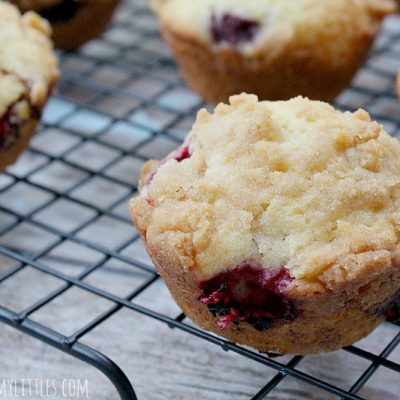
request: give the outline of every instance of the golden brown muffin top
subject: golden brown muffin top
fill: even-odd
[[[147,165],[140,196],[132,200],[130,206],[139,229],[147,239],[160,236],[178,253],[185,268],[192,271],[201,279],[206,279],[223,270],[233,268],[247,260],[255,260],[262,265],[277,269],[285,267],[293,277],[313,283],[322,277],[339,280],[365,271],[390,265],[392,257],[397,257],[400,231],[400,143],[388,135],[378,123],[372,121],[366,111],[360,110],[354,113],[337,111],[328,104],[299,97],[285,102],[258,102],[256,96],[244,94],[230,98],[230,105],[219,104],[212,115],[201,109],[191,132],[183,146],[160,163]]]

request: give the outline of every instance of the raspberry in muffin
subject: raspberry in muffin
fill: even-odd
[[[75,50],[83,44],[92,39],[98,36],[104,31],[108,24],[118,3],[118,0],[9,0],[18,6],[23,12],[32,10],[36,12],[51,23],[53,33],[52,37],[56,47],[68,50]]]
[[[0,1],[0,15],[2,22],[0,26],[0,158],[0,171],[15,161],[19,154],[24,150],[36,128],[43,108],[58,79],[58,63],[53,51],[52,44],[49,39],[50,29],[48,23],[33,12],[29,12],[23,15],[12,5]]]
[[[304,354],[335,350],[359,340],[375,328],[385,317],[400,293],[400,145],[362,110],[353,113],[337,111],[328,104],[299,97],[288,101],[258,102],[256,95],[243,95],[230,98],[230,105],[219,104],[211,116],[205,109],[199,112],[195,123],[184,144],[161,162],[151,161],[145,164],[140,181],[140,194],[130,201],[130,210],[134,221],[159,272],[182,310],[197,324],[234,342],[249,345],[265,352]]]
[[[313,99],[331,101],[348,85],[355,72],[363,62],[380,27],[382,18],[397,8],[393,0],[281,0],[206,0],[198,1],[176,0],[153,0],[153,9],[159,17],[162,33],[174,52],[182,73],[188,84],[206,100],[215,103],[227,100],[229,96],[243,92],[256,93],[261,99],[282,100],[299,95],[307,96]]]

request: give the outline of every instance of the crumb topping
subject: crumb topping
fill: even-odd
[[[143,207],[143,198],[151,198],[137,223],[148,237],[161,235],[179,251],[187,264],[202,280],[241,264],[245,260],[251,260],[276,271],[286,267],[292,277],[313,282],[324,277],[328,286],[330,280],[351,276],[364,269],[389,265],[399,240],[400,228],[400,143],[388,135],[378,123],[372,122],[367,112],[360,110],[354,113],[337,111],[328,104],[298,97],[286,102],[258,102],[256,96],[242,95],[230,98],[230,105],[219,104],[213,115],[201,109],[191,133],[190,157],[178,160],[171,158],[158,167],[151,181],[131,203],[131,207]]]
[[[23,15],[12,5],[1,1],[0,6],[0,14],[1,18],[0,25],[0,87],[2,88],[0,96],[0,115],[4,115],[12,104],[21,96],[22,92],[27,92],[29,101],[33,107],[40,108],[44,103],[51,89],[58,77],[58,63],[53,51],[51,42],[49,38],[51,31],[48,23],[31,11]]]

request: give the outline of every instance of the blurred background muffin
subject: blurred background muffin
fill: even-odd
[[[296,1],[250,0],[206,0],[198,1],[176,0],[153,0],[150,4],[159,17],[162,33],[174,52],[181,70],[189,85],[206,100],[214,103],[227,100],[230,95],[243,92],[255,93],[262,99],[286,99],[299,95],[327,101],[333,100],[348,84],[359,67],[364,61],[385,16],[397,9],[394,0],[300,0]]]
[[[2,22],[0,26],[0,171],[10,164],[14,162],[27,145],[37,126],[45,104],[49,96],[52,92],[59,76],[58,63],[53,51],[53,47],[49,38],[50,28],[49,23],[31,11],[21,15],[17,8],[5,2],[0,2],[0,15]]]
[[[51,24],[53,31],[53,40],[56,47],[68,50],[74,50],[83,44],[101,34],[105,29],[111,18],[119,0],[10,0],[15,4],[23,11],[33,10],[48,20]]]

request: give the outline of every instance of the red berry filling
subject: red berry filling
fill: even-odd
[[[246,19],[227,13],[219,19],[214,15],[212,16],[211,27],[211,31],[214,42],[217,43],[226,42],[234,46],[242,43],[249,42],[254,38],[259,28],[259,24],[257,21]]]
[[[275,271],[247,262],[232,270],[218,274],[209,280],[200,284],[203,294],[197,299],[206,305],[214,316],[219,316],[218,326],[222,329],[226,328],[230,322],[237,324],[244,321],[250,324],[256,329],[262,331],[268,328],[274,324],[292,321],[298,315],[294,305],[282,292],[293,280],[285,269]]]
[[[191,155],[189,151],[189,145],[185,144],[185,145],[179,147],[173,154],[173,159],[174,159],[178,162],[180,162],[184,160],[185,159],[190,158]]]
[[[8,148],[17,137],[19,132],[19,127],[15,116],[13,116],[13,106],[11,106],[3,116],[0,120],[0,150]]]

